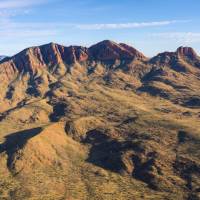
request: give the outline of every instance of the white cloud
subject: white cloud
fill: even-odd
[[[49,2],[54,0],[0,0],[0,28],[2,28],[2,23],[3,25],[7,24],[12,23],[12,22],[14,18],[15,17],[19,15],[26,15],[30,13],[30,9],[34,6]]]
[[[37,31],[31,30],[16,30],[15,32],[11,31],[4,32],[0,32],[0,37],[4,37],[4,39],[8,38],[12,38],[14,37],[19,39],[19,38],[23,39],[25,38],[38,37],[40,38],[50,36],[55,36],[57,33],[57,31],[53,30],[41,30]]]
[[[112,23],[106,24],[84,24],[76,25],[75,27],[79,29],[86,30],[95,30],[112,29],[125,29],[138,28],[149,27],[164,26],[172,24],[179,23],[188,22],[188,20],[166,20],[168,21],[163,21],[147,22],[143,22],[139,23],[135,22],[131,23],[116,23],[110,24]]]
[[[63,26],[64,27],[68,25],[64,23],[14,23],[16,22],[2,23],[0,21],[1,26],[0,27],[0,37],[5,39],[14,38],[22,39],[26,38],[41,37],[51,36],[59,34],[59,32],[63,30]]]
[[[56,35],[57,31],[56,28],[60,28],[61,24],[43,23],[35,23],[29,22],[31,23],[16,22],[15,17],[19,15],[26,15],[30,14],[30,9],[34,6],[55,1],[56,0],[0,0],[0,37],[5,38],[3,39],[8,39],[13,37],[18,38],[40,37],[47,36]]]
[[[179,42],[187,44],[193,43],[200,42],[200,32],[165,32],[163,33],[156,33],[150,34],[150,38],[151,37],[155,39],[159,38],[161,39],[172,40],[176,42]]]
[[[46,0],[1,0],[0,3],[0,9],[10,9],[23,8],[32,6],[41,4],[47,2]]]
[[[59,36],[59,35],[64,33],[68,29],[95,30],[108,29],[118,29],[139,28],[148,27],[169,25],[174,23],[183,22],[187,22],[185,21],[180,21],[174,20],[170,21],[150,22],[136,23],[114,24],[92,24],[88,25],[84,24],[72,24],[60,22],[58,23],[31,22],[27,23],[21,22],[15,22],[11,19],[9,18],[3,17],[1,18],[0,19],[0,37],[6,39],[13,38],[11,37],[20,38],[28,38],[39,37],[43,38],[46,36]],[[174,34],[163,33],[159,34],[152,34],[151,37],[162,37],[166,38],[173,37],[180,37],[180,34],[176,33]],[[6,16],[6,12],[2,14]],[[0,15],[1,17],[1,13],[0,11]]]

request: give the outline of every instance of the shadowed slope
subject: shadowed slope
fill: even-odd
[[[2,144],[0,144],[0,153],[4,152],[5,151],[8,157],[7,162],[7,166],[11,172],[14,168],[15,163],[14,162],[16,158],[15,159],[15,154],[16,154],[22,150],[28,141],[28,140],[37,135],[42,131],[42,128],[40,127],[38,128],[36,128],[28,130],[20,131],[16,133],[11,134],[5,137],[5,142]]]

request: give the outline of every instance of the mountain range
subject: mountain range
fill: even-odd
[[[170,200],[179,199],[191,200],[200,199],[200,75],[200,56],[190,47],[180,47],[174,52],[165,52],[149,58],[133,47],[126,44],[105,40],[89,47],[75,46],[67,47],[54,43],[28,48],[13,56],[0,59],[0,81],[1,85],[0,106],[0,199],[41,199],[64,200],[75,199],[79,200],[86,199],[166,199]]]

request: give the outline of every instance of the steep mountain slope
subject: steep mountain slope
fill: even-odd
[[[59,199],[109,199],[183,199],[187,200],[200,198],[200,103],[200,58],[191,47],[179,47],[176,52],[164,52],[152,58],[148,58],[134,48],[125,44],[119,44],[106,40],[88,48],[77,46],[66,47],[52,43],[42,46],[29,48],[12,57],[7,59],[0,63],[0,79],[1,83],[0,110],[0,199],[42,199]]]
[[[150,62],[152,66],[151,72],[147,74],[143,79],[143,85],[140,90],[149,92],[154,95],[159,95],[168,99],[174,100],[173,102],[185,105],[191,107],[200,107],[200,97],[199,89],[200,79],[200,58],[195,52],[192,48],[184,47],[179,47],[176,52],[168,52],[162,53],[157,56],[152,58]]]

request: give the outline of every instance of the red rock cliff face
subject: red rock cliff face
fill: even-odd
[[[87,60],[88,58],[87,48],[76,46],[65,47],[60,45],[51,43],[51,44],[44,45],[39,47],[35,47],[29,48],[24,50],[18,54],[12,57],[6,62],[0,64],[0,66],[3,66],[9,71],[14,69],[20,73],[29,73],[33,74],[37,72],[39,69],[52,67],[62,63],[65,64],[72,64],[76,62],[83,62]]]
[[[120,46],[127,50],[129,53],[130,54],[131,54],[133,58],[140,59],[142,60],[147,58],[140,52],[131,46],[128,45],[123,43],[120,43]]]
[[[18,70],[19,72],[28,73],[26,72],[34,73],[39,68],[43,67],[45,64],[42,57],[41,53],[40,48],[36,47],[34,48],[27,49],[23,51],[17,55],[10,59],[13,61],[13,62],[15,66]]]
[[[155,65],[153,66],[166,66],[176,71],[181,72],[189,72],[194,74],[198,73],[198,68],[200,68],[200,58],[194,50],[190,47],[180,47],[174,52],[167,52],[161,53],[151,59],[150,62],[150,63]]]
[[[141,53],[134,48],[126,44],[118,44],[109,40],[105,40],[92,46],[89,48],[78,46],[71,46],[67,47],[60,45],[52,43],[48,44],[42,46],[29,48],[24,50],[18,54],[1,62],[0,65],[0,73],[5,73],[7,78],[11,78],[14,74],[19,73],[28,74],[37,74],[37,72],[44,69],[48,70],[60,64],[71,65],[77,62],[81,63],[84,62],[99,61],[104,62],[104,61],[127,60],[133,60],[148,61],[149,64],[159,65],[176,66],[178,61],[182,59],[187,60],[185,61],[191,63],[195,66],[200,67],[200,59],[192,48],[188,47],[182,47],[178,48],[176,52],[165,52],[158,55],[149,60]]]
[[[155,64],[160,64],[158,63],[165,64],[173,64],[171,63],[177,61],[181,59],[186,59],[190,61],[200,61],[200,59],[195,51],[190,47],[180,47],[175,51],[177,52],[167,52],[161,53],[151,59],[151,63],[152,62]]]
[[[1,64],[0,65],[0,82],[3,83],[1,82],[6,82],[12,80],[14,76],[16,76],[18,74],[18,70],[13,62],[14,61],[7,61]]]
[[[172,61],[176,59],[176,53],[174,52],[165,52],[161,53],[151,59],[150,62],[157,65],[161,64],[162,65],[168,65],[168,64],[170,65]]]
[[[82,62],[87,61],[88,57],[88,49],[84,47],[78,46],[72,46],[68,47],[58,46],[59,51],[61,55],[62,60],[67,64],[71,64],[77,62]]]
[[[197,57],[198,57],[196,53],[193,49],[194,48],[188,47],[179,47],[176,52],[177,52],[178,56],[183,57],[187,57],[191,59],[197,59]]]
[[[119,59],[119,60],[126,59],[132,59],[136,58],[143,59],[145,58],[145,56],[132,47],[129,46],[124,44],[118,44],[114,42],[108,40],[104,40],[106,41],[103,41],[90,47],[89,50],[90,57],[95,60],[106,61],[110,60],[114,60]]]
[[[91,61],[95,60],[96,61],[121,60],[128,59],[145,59],[144,55],[132,47],[125,44],[118,44],[108,40],[106,40],[99,43],[88,48],[79,46],[75,46],[65,47],[64,46],[52,43],[42,46],[29,48],[24,50],[18,54],[8,59],[9,60],[5,63],[3,65],[9,73],[7,74],[11,74],[17,71],[20,73],[26,73],[35,74],[39,70],[44,68],[48,69],[55,66],[59,64],[66,64],[70,65],[77,62],[81,63],[82,62]],[[12,70],[12,73],[9,72]]]

